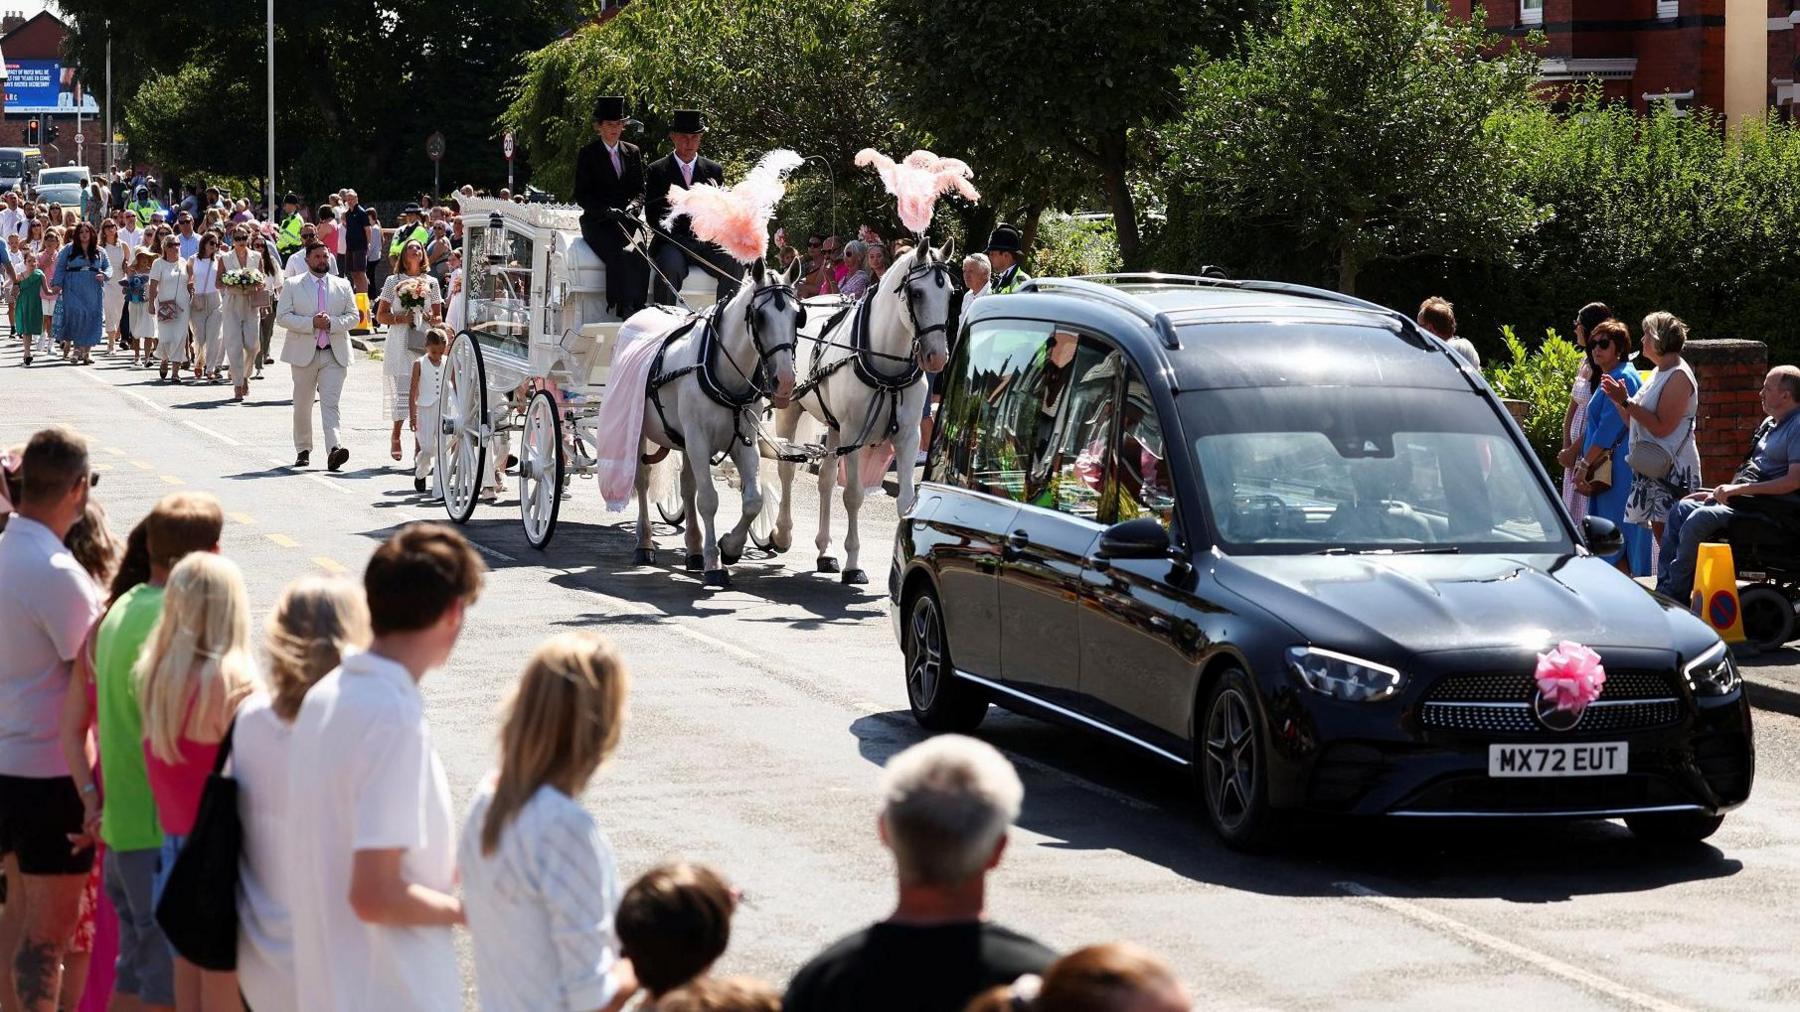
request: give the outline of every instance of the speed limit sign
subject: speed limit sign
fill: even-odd
[[[503,152],[505,157],[509,160],[513,159],[514,149],[514,135],[511,130],[507,130],[503,136]]]

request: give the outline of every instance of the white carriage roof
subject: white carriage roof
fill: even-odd
[[[479,226],[496,211],[511,225],[537,230],[579,230],[579,221],[582,211],[578,205],[553,203],[521,203],[485,197],[460,198],[461,215],[466,223]]]

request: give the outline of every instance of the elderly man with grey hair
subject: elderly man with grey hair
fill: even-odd
[[[881,781],[882,807],[877,826],[880,839],[895,857],[899,899],[891,917],[840,940],[810,961],[792,979],[782,1007],[788,1012],[960,1009],[982,991],[1044,970],[1056,955],[1037,941],[986,920],[985,879],[1001,860],[1023,799],[1023,787],[1011,764],[993,747],[969,737],[944,734],[911,747],[889,760]]]
[[[992,265],[986,254],[977,252],[967,255],[962,262],[963,279],[968,294],[965,299],[972,299],[984,293],[988,286],[992,273]]]

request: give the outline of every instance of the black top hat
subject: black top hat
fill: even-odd
[[[701,110],[681,109],[675,111],[673,120],[670,130],[674,133],[703,133],[707,130]]]
[[[592,117],[595,122],[622,120],[627,118],[624,98],[620,96],[599,96],[596,101]]]
[[[988,252],[998,251],[1016,254],[1020,253],[1022,249],[1022,237],[1020,231],[1013,225],[1006,223],[1001,223],[992,232],[986,246]]]

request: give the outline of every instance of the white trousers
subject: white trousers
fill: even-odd
[[[208,372],[220,368],[224,359],[222,344],[222,296],[217,293],[192,294],[189,312],[189,320],[194,338],[196,356]]]
[[[315,349],[312,357],[307,364],[292,366],[294,384],[293,405],[293,438],[296,451],[309,451],[313,448],[312,433],[312,407],[316,396],[320,404],[322,427],[327,450],[342,446],[340,435],[340,398],[348,370],[338,363],[328,349]]]
[[[233,297],[228,300],[223,316],[222,341],[229,366],[233,387],[241,386],[248,382],[249,375],[260,362],[261,321],[259,312],[250,306],[247,298]]]
[[[435,456],[440,439],[441,417],[438,403],[420,405],[417,410],[418,415],[417,446],[414,469],[416,478],[432,477],[434,494],[441,499],[443,492],[440,475],[435,465]]]

